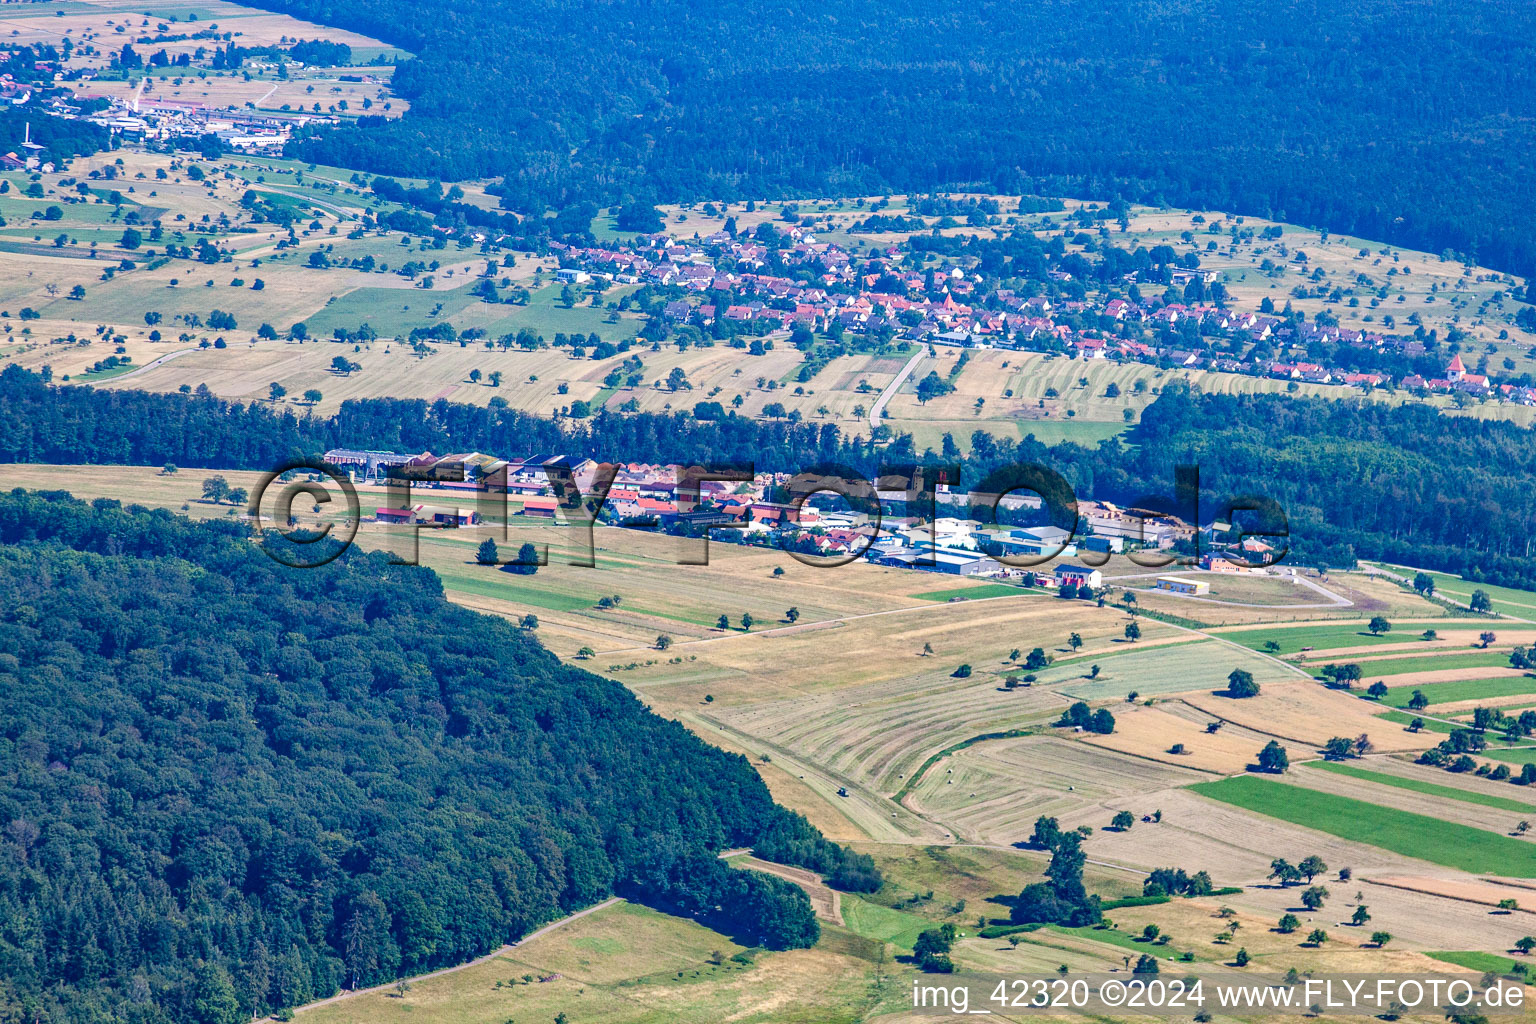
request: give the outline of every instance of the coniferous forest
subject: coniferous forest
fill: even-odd
[[[1435,568],[1509,586],[1536,587],[1530,524],[1536,521],[1536,454],[1529,430],[1508,422],[1449,416],[1423,405],[1271,395],[1211,396],[1171,384],[1147,409],[1126,443],[1111,439],[1091,448],[1069,443],[1047,446],[1029,436],[1017,442],[977,431],[962,466],[962,486],[972,487],[999,466],[1023,462],[1045,465],[1065,478],[1079,496],[1138,506],[1150,495],[1173,499],[1176,465],[1201,467],[1201,521],[1215,517],[1229,497],[1259,494],[1276,500],[1289,518],[1291,560],[1347,569],[1360,557]],[[345,402],[335,417],[298,416],[255,403],[243,406],[207,396],[54,387],[12,365],[0,373],[0,462],[160,464],[261,470],[340,446],[435,453],[476,450],[507,458],[545,450],[605,460],[684,464],[750,462],[759,470],[797,472],[827,461],[853,467],[872,477],[879,467],[915,463],[953,465],[957,458],[915,449],[911,437],[899,435],[886,447],[843,434],[834,423],[755,421],[734,414],[703,421],[687,413],[623,415],[604,411],[587,420],[550,420],[493,403],[486,406],[380,398]]]
[[[0,497],[0,973],[0,1020],[228,1024],[335,992],[469,959],[613,893],[703,921],[750,944],[785,949],[813,944],[819,931],[803,889],[771,875],[727,868],[717,852],[762,841],[770,854],[878,886],[872,864],[824,841],[803,819],[776,806],[746,759],[706,745],[678,724],[652,715],[623,686],[562,664],[516,626],[448,604],[435,574],[354,550],[320,570],[291,570],[268,559],[235,525],[18,490]]]
[[[405,0],[254,0],[255,5],[375,35],[418,55],[398,68],[393,85],[412,105],[399,121],[373,117],[299,141],[295,152],[313,160],[410,177],[503,177],[506,208],[533,213],[587,199],[608,204],[629,195],[669,201],[964,189],[1123,198],[1273,217],[1436,252],[1451,249],[1525,277],[1536,273],[1527,197],[1536,192],[1531,162],[1536,127],[1527,115],[1536,99],[1536,7],[1481,0],[1453,4],[1303,3],[1209,0],[1188,4],[1111,2],[928,4],[847,0],[765,3],[540,0],[416,3]]]

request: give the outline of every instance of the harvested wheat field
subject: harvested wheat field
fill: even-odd
[[[1535,928],[1536,902],[1530,888],[1497,884],[1492,881],[1471,881],[1423,876],[1405,876],[1385,875],[1359,879],[1374,886],[1392,888],[1495,908],[1503,901],[1513,899],[1526,906],[1517,906],[1511,916],[1525,915],[1522,919]]]
[[[1310,682],[1266,684],[1258,697],[1239,699],[1208,693],[1184,695],[1183,699],[1189,705],[1226,722],[1314,747],[1320,747],[1331,737],[1369,735],[1377,750],[1391,751],[1424,749],[1434,744],[1427,736],[1412,734],[1401,730],[1383,731],[1381,721],[1373,716],[1381,709],[1375,703]]]
[[[1106,735],[1084,733],[1079,738],[1081,742],[1136,757],[1182,767],[1194,771],[1224,775],[1242,772],[1255,760],[1258,752],[1274,736],[1235,725],[1225,725],[1214,733],[1207,732],[1207,724],[1217,719],[1179,700],[1166,700],[1152,707],[1138,706],[1115,707],[1116,725],[1114,733]],[[1182,745],[1183,750],[1174,753],[1175,745]],[[1144,764],[1142,770],[1156,770]]]
[[[1124,754],[1061,738],[1035,736],[982,742],[945,757],[931,765],[906,799],[907,805],[930,818],[951,825],[960,837],[981,843],[1010,844],[1027,840],[1038,816],[1078,816],[1098,810],[1106,822],[1111,815],[1107,801],[1121,801],[1134,794],[1180,786],[1206,777],[1198,773],[1175,767],[1152,764]]]

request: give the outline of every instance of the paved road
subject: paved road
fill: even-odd
[[[122,381],[153,369],[179,357],[199,351],[193,348],[189,348],[171,352],[158,357],[143,365],[109,379],[113,381]]]
[[[884,389],[869,412],[869,422],[872,429],[877,428],[880,424],[882,414],[887,403],[898,391],[915,370],[918,364],[924,357],[934,355],[930,346],[920,345],[917,353],[913,355],[898,374]]]

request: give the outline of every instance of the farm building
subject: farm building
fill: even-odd
[[[416,455],[382,451],[342,449],[331,449],[322,456],[325,463],[346,472],[355,479],[370,481],[376,480],[385,475],[390,467],[405,466],[416,460],[431,458],[431,452],[424,452]]]
[[[1102,575],[1099,570],[1079,565],[1064,565],[1054,568],[1054,579],[1057,586],[1070,583],[1080,588],[1085,586],[1095,590],[1102,585]]]
[[[554,519],[559,500],[553,497],[528,496],[523,499],[521,514],[527,516],[533,516]]]
[[[1159,577],[1155,584],[1155,589],[1171,593],[1187,596],[1201,595],[1209,592],[1209,583],[1205,581],[1192,580],[1178,577]]]

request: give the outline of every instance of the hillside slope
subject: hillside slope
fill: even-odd
[[[0,913],[0,1016],[10,1020],[232,1023],[262,1012],[471,958],[614,892],[716,925],[750,943],[785,949],[815,942],[817,928],[803,890],[770,876],[729,870],[715,854],[765,838],[773,848],[815,858],[828,845],[799,818],[777,807],[749,765],[649,712],[619,685],[562,664],[512,624],[447,604],[434,574],[354,552],[321,570],[290,570],[268,559],[231,523],[193,524],[168,514],[14,492],[0,499]]]
[[[397,122],[373,117],[299,147],[310,158],[388,173],[444,179],[506,175],[509,204],[523,210],[646,192],[667,200],[920,190],[984,183],[997,192],[1114,195],[1275,217],[1434,251],[1451,248],[1517,274],[1536,267],[1528,212],[1517,198],[1536,188],[1532,164],[1536,8],[1484,0],[1450,5],[1370,2],[1266,4],[1250,0],[1027,4],[988,2],[944,8],[902,0],[873,8],[856,0],[662,4],[625,0],[453,0],[425,5],[393,0],[253,0],[259,6],[382,37],[418,53],[392,80],[413,109]]]

